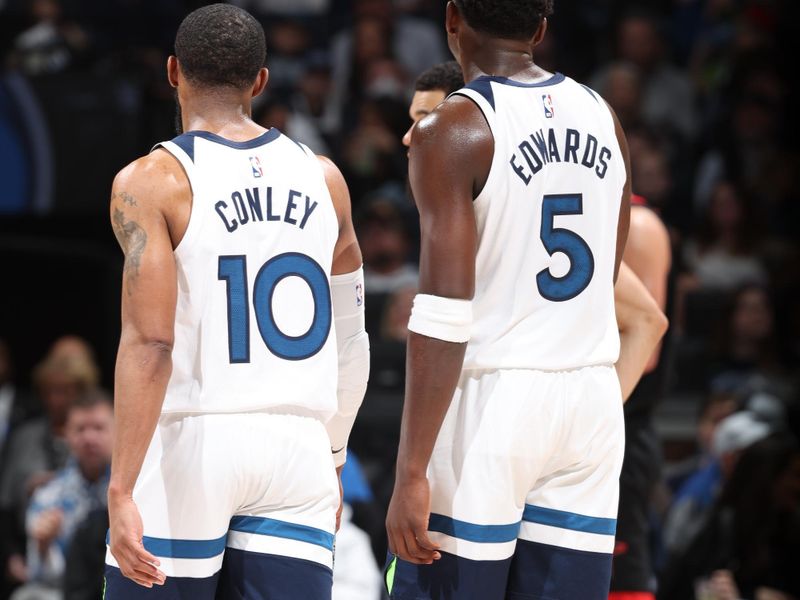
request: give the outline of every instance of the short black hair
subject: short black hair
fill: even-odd
[[[433,66],[425,71],[416,79],[415,86],[415,91],[422,91],[420,92],[439,90],[443,91],[447,96],[463,87],[465,83],[460,65],[455,61],[450,61]]]
[[[195,10],[184,19],[177,32],[175,42],[175,53],[185,77],[193,83],[208,87],[226,87],[242,89],[252,85],[266,60],[266,44],[264,31],[260,23],[245,10],[226,4],[213,4]]]
[[[505,39],[531,39],[536,32],[542,20],[553,13],[553,0],[452,0],[469,25],[475,30],[497,37]]]

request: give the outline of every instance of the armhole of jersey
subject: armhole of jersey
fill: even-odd
[[[486,84],[486,89],[479,90],[469,87],[465,87],[452,93],[452,95],[460,95],[468,98],[474,102],[481,111],[492,133],[494,134],[496,123],[494,101],[494,97],[489,82],[481,82]]]
[[[500,160],[497,145],[497,140],[496,117],[493,93],[489,82],[481,82],[486,84],[486,89],[477,90],[473,88],[466,87],[456,91],[451,95],[460,95],[470,99],[481,111],[489,127],[495,146],[489,172],[483,187],[477,196],[473,199],[473,203],[477,203],[487,196],[491,195],[491,192],[496,174],[500,169],[496,163]]]
[[[190,211],[189,222],[182,238],[173,251],[177,255],[186,252],[186,249],[192,245],[197,235],[196,233],[199,228],[199,211],[195,210],[196,203],[195,188],[195,167],[193,159],[182,147],[172,141],[165,141],[157,144],[152,148],[151,152],[161,147],[174,157],[181,165],[189,183],[192,197]]]

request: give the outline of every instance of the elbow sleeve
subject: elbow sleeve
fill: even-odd
[[[342,466],[346,459],[346,448],[352,427],[366,391],[369,373],[369,340],[365,328],[363,268],[350,274],[331,276],[331,291],[338,355],[338,382],[337,389],[338,411],[326,425],[336,466]]]

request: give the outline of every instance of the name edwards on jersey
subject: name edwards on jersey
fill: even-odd
[[[222,221],[228,232],[232,233],[238,229],[240,225],[265,221],[270,222],[281,221],[304,229],[308,221],[318,204],[309,197],[301,192],[290,189],[286,195],[274,193],[272,186],[262,188],[254,187],[232,192],[229,200],[219,200],[214,206],[216,212]]]
[[[547,164],[567,162],[577,164],[594,170],[599,179],[604,179],[608,171],[609,161],[613,156],[611,150],[605,146],[600,147],[597,138],[589,133],[583,136],[576,129],[567,129],[564,135],[559,136],[551,127],[546,134],[542,128],[517,145],[519,152],[514,153],[510,161],[511,168],[527,186],[536,174]]]

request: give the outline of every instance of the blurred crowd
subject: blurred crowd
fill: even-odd
[[[798,359],[800,355],[800,153],[795,143],[797,87],[788,59],[798,11],[792,0],[557,0],[547,37],[533,55],[542,67],[567,74],[597,90],[615,110],[629,138],[634,189],[667,224],[674,249],[668,309],[672,327],[661,357],[662,377],[649,408],[661,434],[665,463],[663,480],[652,500],[653,544],[662,600],[800,600],[800,451],[798,444]],[[449,58],[443,28],[444,0],[235,0],[262,20],[268,37],[269,91],[256,102],[254,118],[335,159],[349,184],[366,273],[367,328],[373,344],[370,387],[351,441],[352,455],[345,478],[347,528],[337,546],[336,600],[379,598],[378,570],[386,551],[383,515],[390,494],[402,399],[406,326],[417,278],[417,221],[406,183],[407,157],[402,138],[409,126],[408,105],[419,73]],[[111,373],[101,373],[89,342],[72,335],[55,339],[33,372],[14,372],[15,348],[0,340],[0,594],[24,598],[100,598],[105,526],[105,491],[112,436]],[[174,99],[163,72],[179,20],[203,2],[183,0],[0,0],[0,149],[25,135],[14,99],[19,79],[36,86],[48,81],[89,90],[113,87],[114,93],[98,101],[138,107],[134,141],[115,169],[174,133]],[[0,214],[21,210],[10,186]],[[104,197],[93,200],[97,219],[105,220]],[[31,195],[32,187],[22,182],[18,193]],[[17,168],[10,152],[5,170]],[[93,115],[84,113],[89,132]]]

